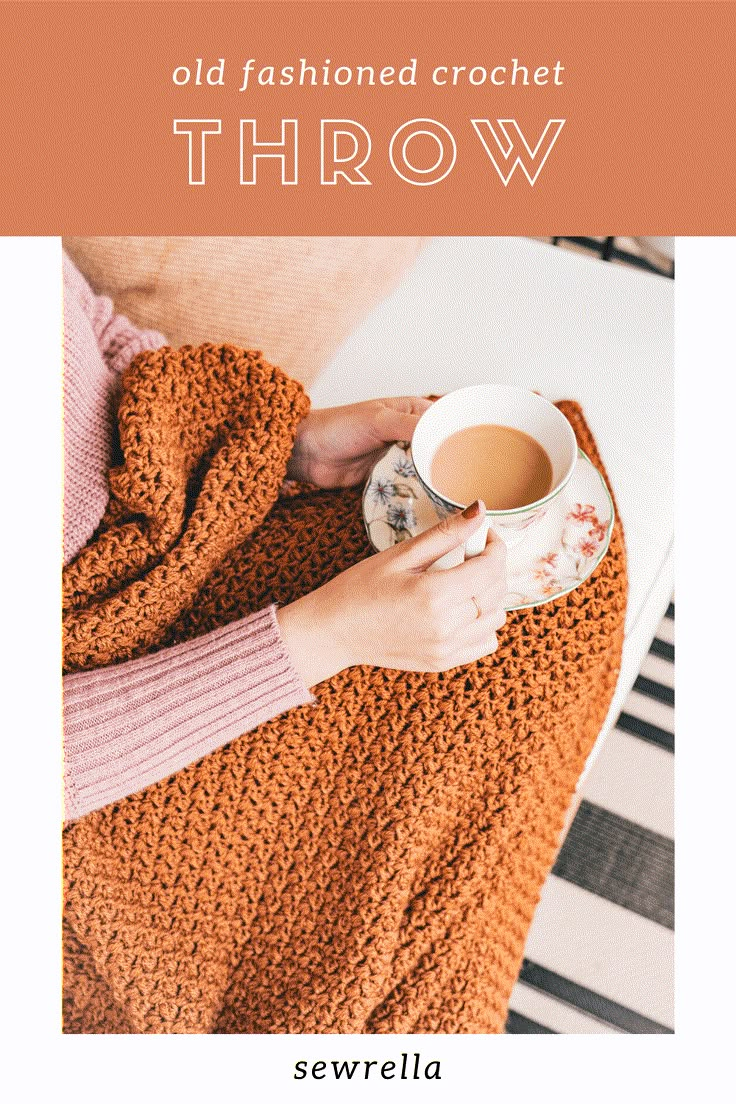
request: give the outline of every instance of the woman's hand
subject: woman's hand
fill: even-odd
[[[435,561],[470,538],[480,525],[485,506],[477,502],[464,514],[453,515],[424,533],[354,565],[312,593],[277,611],[284,642],[295,666],[309,687],[348,667],[365,664],[409,671],[444,671],[473,661],[497,649],[497,632],[506,621],[504,601],[507,592],[505,544],[491,535],[483,553],[447,570],[428,570]]]
[[[420,416],[432,403],[418,396],[373,400],[339,407],[311,410],[299,427],[293,452],[287,468],[287,477],[328,489],[352,486],[363,481],[387,446],[396,441],[410,441]]]

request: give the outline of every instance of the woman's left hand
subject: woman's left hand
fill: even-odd
[[[363,481],[388,445],[396,441],[410,441],[420,416],[431,404],[429,400],[418,397],[401,397],[374,400],[343,406],[310,411],[299,427],[293,452],[287,468],[287,478],[310,483],[326,489],[354,486]]]

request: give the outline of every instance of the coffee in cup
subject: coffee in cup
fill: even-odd
[[[489,510],[511,510],[529,505],[544,498],[552,486],[552,464],[544,448],[529,434],[510,426],[484,423],[455,431],[440,444],[433,457],[431,465],[431,479],[433,487],[448,500],[472,503],[480,498]]]
[[[488,384],[463,388],[439,398],[420,418],[412,439],[412,458],[419,479],[441,517],[463,509],[479,498],[487,505],[484,522],[463,549],[466,557],[480,553],[485,546],[488,529],[492,529],[510,547],[520,542],[528,528],[546,512],[547,503],[565,488],[573,472],[578,456],[577,440],[569,422],[551,402],[534,392],[518,387]],[[459,559],[451,554],[436,566],[450,566]]]

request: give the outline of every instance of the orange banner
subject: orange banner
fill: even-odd
[[[54,234],[467,234],[634,233],[723,234],[736,230],[734,203],[736,72],[736,5],[729,3],[507,2],[221,3],[77,3],[1,4],[0,97],[4,135],[0,232]]]

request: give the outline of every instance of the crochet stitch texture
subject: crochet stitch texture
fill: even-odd
[[[443,674],[416,674],[364,667],[350,669],[314,688],[316,701],[275,718],[159,783],[69,825],[64,834],[65,1032],[292,1033],[502,1032],[532,913],[558,848],[560,830],[580,772],[605,717],[618,673],[624,625],[626,576],[622,531],[617,522],[609,552],[592,576],[571,594],[543,606],[510,614],[495,655]],[[111,501],[98,533],[64,572],[65,669],[105,666],[203,633],[264,607],[294,600],[370,553],[361,517],[360,490],[329,492],[302,487],[293,497],[278,496],[298,424],[309,406],[301,387],[256,354],[221,344],[142,353],[126,371],[118,419],[123,464],[110,473]],[[582,447],[598,466],[601,462],[578,406],[561,403]]]

